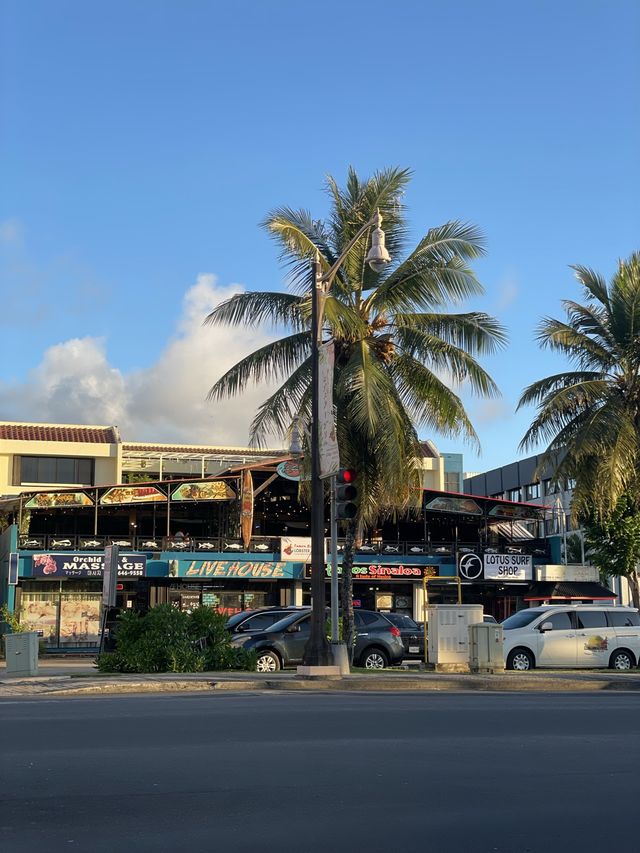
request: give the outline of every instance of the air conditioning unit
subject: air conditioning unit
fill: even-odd
[[[471,671],[477,673],[492,673],[504,670],[503,643],[503,629],[500,624],[469,624],[470,667]]]

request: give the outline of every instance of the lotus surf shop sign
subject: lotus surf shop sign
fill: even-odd
[[[458,561],[458,574],[463,581],[480,581],[484,580],[495,581],[523,581],[532,579],[532,559],[531,555],[511,554],[485,554],[481,556],[474,553],[466,553],[459,556]]]

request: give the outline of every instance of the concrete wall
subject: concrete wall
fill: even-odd
[[[88,458],[94,459],[95,475],[95,485],[105,485],[116,484],[121,481],[121,447],[118,443],[52,442],[17,440],[0,440],[0,495],[16,495],[22,492],[69,486],[87,485],[78,483],[54,484],[43,483],[23,485],[13,483],[14,456],[34,456]]]

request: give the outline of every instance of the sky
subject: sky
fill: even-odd
[[[245,445],[252,416],[268,390],[263,385],[225,403],[206,402],[207,389],[237,360],[273,337],[274,329],[203,328],[202,319],[219,301],[240,290],[282,290],[286,284],[277,248],[258,225],[269,210],[281,205],[307,208],[319,219],[329,210],[323,186],[327,173],[342,181],[350,164],[363,176],[388,166],[410,167],[414,174],[405,196],[413,243],[431,228],[452,219],[472,221],[486,234],[487,256],[474,265],[486,293],[463,306],[495,314],[509,330],[509,348],[483,361],[503,392],[498,400],[464,399],[482,444],[481,455],[457,439],[427,434],[443,452],[463,452],[467,471],[482,471],[513,461],[534,410],[514,411],[524,386],[567,365],[560,358],[538,349],[534,332],[542,316],[562,316],[561,299],[582,297],[570,264],[588,265],[610,278],[619,260],[640,249],[640,2],[636,0],[492,0],[446,3],[418,0],[301,3],[297,0],[110,0],[109,4],[70,0],[0,0],[0,336],[0,419],[117,424],[124,439]]]

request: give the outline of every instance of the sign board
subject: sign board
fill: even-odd
[[[95,501],[84,492],[60,492],[58,493],[41,493],[36,495],[26,502],[25,508],[28,509],[80,506],[93,506]]]
[[[484,554],[484,576],[485,580],[532,580],[532,558],[530,555],[508,554]]]
[[[167,496],[154,486],[118,486],[107,490],[100,499],[100,505],[118,505],[122,504],[163,502],[167,500]]]
[[[304,564],[287,562],[272,562],[217,560],[170,560],[170,575],[174,577],[181,577],[195,579],[229,578],[258,581],[276,579],[289,579],[302,578],[304,573]]]
[[[280,553],[282,561],[303,562],[311,562],[311,537],[290,537],[282,536]],[[326,556],[326,540],[325,542],[325,558]]]
[[[103,554],[58,553],[60,554],[38,554],[33,556],[31,576],[54,579],[67,578],[103,578],[104,558]],[[146,573],[146,555],[136,554],[124,554],[120,553],[118,557],[118,577],[144,577]]]
[[[11,552],[9,556],[8,585],[13,586],[17,585],[18,581],[19,554],[15,552]]]
[[[115,545],[105,546],[103,572],[102,603],[104,607],[109,608],[114,607],[116,603],[116,585],[118,565],[119,546]]]
[[[340,468],[339,450],[338,446],[335,419],[333,393],[333,382],[335,349],[334,342],[330,341],[319,347],[318,375],[319,385],[318,391],[319,417],[318,430],[319,436],[320,477],[324,478],[332,476],[338,472]]]
[[[491,581],[526,580],[532,580],[532,559],[531,555],[509,554],[486,554],[482,557],[473,553],[459,555],[458,562],[458,572],[461,579],[468,581],[480,581],[487,580]]]
[[[438,566],[410,565],[389,565],[372,564],[368,565],[353,565],[352,570],[353,580],[418,580],[424,577],[439,577]],[[326,576],[331,578],[331,567],[329,563],[325,567]],[[305,570],[305,577],[311,578],[311,567],[307,566]],[[338,564],[338,575],[342,576],[342,566]]]
[[[595,582],[599,582],[599,574],[597,568],[593,566],[583,565],[545,565],[536,568],[537,581],[560,582],[582,582],[586,583]]]
[[[279,476],[292,481],[308,480],[310,478],[303,475],[303,465],[301,460],[291,459],[277,464],[276,471]]]
[[[234,499],[236,497],[234,492],[225,481],[219,480],[208,482],[197,482],[183,483],[172,491],[171,498],[172,501],[210,501]]]

